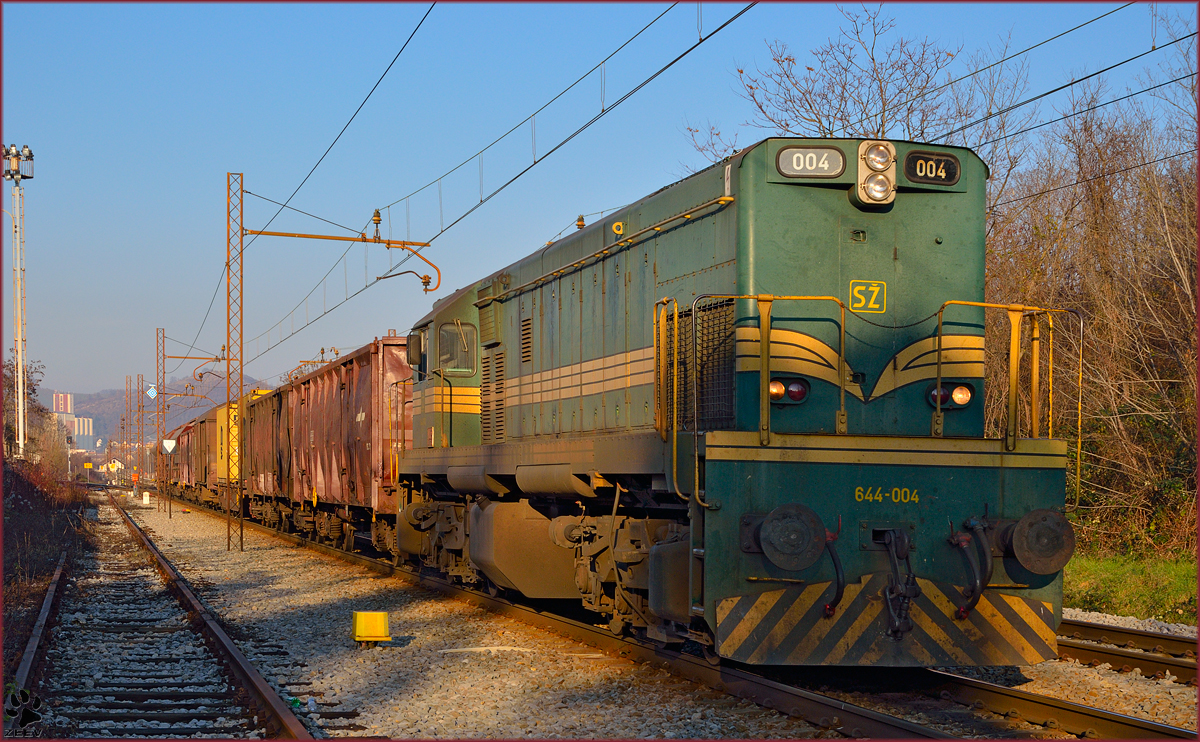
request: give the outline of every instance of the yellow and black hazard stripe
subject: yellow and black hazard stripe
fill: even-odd
[[[909,607],[914,629],[898,640],[888,637],[889,611],[883,594],[887,586],[887,573],[875,573],[858,584],[846,584],[844,596],[832,619],[824,616],[824,607],[834,594],[832,583],[826,582],[727,598],[717,603],[716,643],[719,655],[748,664],[807,665],[956,666],[1029,665],[1057,657],[1053,610],[1049,603],[988,590],[964,620],[953,618],[961,599],[955,587],[918,578],[922,593]]]

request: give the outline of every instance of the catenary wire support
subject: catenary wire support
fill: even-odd
[[[144,442],[145,424],[145,409],[144,400],[145,384],[143,374],[137,374],[136,408],[135,427],[136,433],[135,456],[135,465],[134,472],[137,478],[136,486],[144,486],[141,479],[145,476],[146,467]],[[139,491],[135,488],[135,494]]]
[[[132,437],[132,375],[126,375],[125,415],[123,419],[122,453],[124,469],[124,478],[127,482],[132,469],[131,449],[130,445]]]
[[[226,396],[227,403],[226,450],[227,471],[226,486],[227,551],[232,549],[231,508],[236,504],[239,517],[239,550],[244,551],[244,532],[242,498],[242,479],[240,453],[242,392],[243,388],[243,217],[244,182],[242,173],[227,173],[227,260],[226,265],[227,287]]]
[[[158,502],[161,508],[165,496],[168,515],[171,518],[171,504],[166,482],[166,466],[163,442],[165,435],[166,391],[165,364],[166,366],[165,328],[157,328],[156,334],[157,358],[156,390],[157,394],[155,398],[156,431],[155,442],[155,471],[158,494]]]

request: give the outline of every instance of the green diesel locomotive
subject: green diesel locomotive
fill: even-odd
[[[249,513],[335,540],[359,530],[412,569],[431,570],[482,589],[579,602],[615,631],[665,643],[699,642],[711,658],[774,665],[1026,665],[1055,657],[1064,567],[1075,547],[1072,527],[1063,515],[1068,464],[1067,442],[1054,438],[1039,361],[1055,326],[1076,328],[1050,309],[984,304],[985,164],[968,149],[899,141],[770,138],[606,217],[437,302],[405,338],[391,336],[267,395],[247,399]],[[984,371],[987,352],[1008,358],[1007,428],[1000,438],[984,437]],[[984,348],[984,312],[1006,313],[1012,331],[1008,348]]]

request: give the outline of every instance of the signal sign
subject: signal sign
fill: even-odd
[[[152,399],[154,399],[159,395],[154,385],[151,385],[146,392],[146,395]]]

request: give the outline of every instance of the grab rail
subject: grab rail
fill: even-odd
[[[1031,391],[1030,420],[1031,437],[1040,438],[1040,334],[1037,316],[1046,315],[1049,329],[1048,368],[1048,386],[1049,400],[1047,420],[1047,437],[1053,437],[1053,313],[1073,314],[1079,322],[1079,349],[1077,411],[1076,474],[1075,503],[1072,508],[1077,507],[1081,481],[1082,403],[1082,391],[1084,324],[1082,315],[1078,310],[1047,308],[1017,304],[1003,304],[950,300],[943,304],[937,314],[937,376],[935,390],[935,409],[931,423],[931,435],[941,438],[944,418],[941,395],[943,318],[945,308],[954,305],[1006,310],[1010,324],[1009,363],[1009,382],[1005,439],[1005,450],[1011,451],[1015,449],[1018,432],[1018,400],[1020,361],[1020,336],[1024,319],[1028,317],[1031,323],[1031,370],[1030,387]]]

